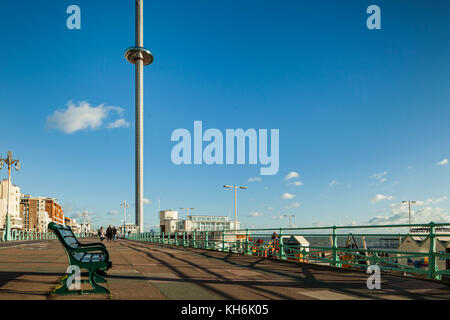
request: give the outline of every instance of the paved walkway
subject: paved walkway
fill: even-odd
[[[68,265],[64,251],[57,240],[28,243],[17,243],[0,246],[0,300],[9,299],[175,299],[183,300],[248,299],[294,299],[298,300],[313,299],[349,300],[359,299],[450,299],[450,287],[444,284],[425,280],[409,279],[382,274],[381,290],[370,290],[366,288],[367,273],[345,270],[332,270],[326,267],[264,259],[256,257],[195,249],[120,240],[114,243],[106,243],[114,266],[108,272],[108,285],[111,295],[67,296],[48,295],[58,284],[58,280],[65,272]]]

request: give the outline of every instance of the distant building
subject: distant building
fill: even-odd
[[[405,252],[418,252],[428,254],[430,247],[430,240],[428,237],[410,236],[405,236],[399,244],[398,251]],[[418,257],[402,258],[400,254],[398,259],[400,264],[410,265],[419,268],[428,268],[429,261],[427,256]],[[450,241],[448,241],[448,237],[436,236],[436,251],[440,253],[450,253]],[[440,271],[441,270],[450,269],[450,259],[440,258],[436,258],[436,263]]]
[[[20,213],[23,223],[23,229],[27,231],[42,232],[48,232],[48,224],[52,221],[45,209],[46,199],[48,198],[40,197],[35,197],[33,198],[29,195],[22,195],[20,203]]]
[[[91,233],[91,227],[90,223],[81,223],[80,226],[80,232],[83,233]]]
[[[20,206],[21,196],[20,187],[11,184],[10,189],[9,203],[10,225],[12,229],[23,229],[23,224],[22,219],[20,213]],[[0,227],[1,229],[5,228],[6,223],[6,219],[8,198],[8,180],[4,179],[0,182]]]
[[[118,226],[118,232],[122,234],[126,234],[130,233],[133,234],[138,232],[139,227],[137,225],[133,224],[125,224],[125,228],[123,225]]]
[[[164,210],[160,212],[160,231],[167,233],[201,231],[213,231],[232,230],[240,228],[240,223],[238,220],[235,227],[234,220],[230,220],[228,216],[191,215],[186,218],[188,219],[178,219],[178,211],[170,210]]]
[[[46,198],[45,205],[46,212],[47,212],[52,221],[58,224],[64,225],[64,216],[62,207],[58,204],[55,198]]]

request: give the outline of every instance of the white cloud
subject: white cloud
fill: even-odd
[[[251,212],[249,215],[249,217],[256,217],[263,216],[263,214],[258,212]]]
[[[118,213],[118,211],[116,210],[112,210],[108,212],[108,215],[117,215]]]
[[[448,158],[446,158],[436,164],[438,166],[443,166],[448,164]]]
[[[299,173],[298,173],[294,171],[290,172],[287,176],[286,174],[285,180],[289,180],[295,178],[299,178]]]
[[[283,199],[288,199],[286,200],[292,199],[296,196],[294,194],[286,193],[285,193],[281,195],[282,200]]]
[[[87,129],[95,130],[101,127],[106,119],[113,110],[120,115],[123,113],[124,109],[119,107],[105,106],[102,104],[95,107],[84,101],[80,102],[77,107],[71,100],[67,104],[67,109],[63,110],[57,110],[51,115],[47,117],[47,124],[49,128],[56,129],[65,132],[66,134],[70,134],[80,130]]]
[[[302,205],[298,202],[293,202],[292,204],[285,206],[285,209],[289,209],[296,208],[300,207]]]
[[[248,179],[248,182],[261,182],[262,180],[262,178],[258,176],[254,177],[252,177]]]
[[[426,205],[438,203],[446,200],[447,198],[447,196],[443,196],[443,197],[435,199],[430,198],[424,201],[416,201],[416,205],[423,206],[421,205]]]
[[[329,187],[333,187],[336,183],[337,185],[337,181],[336,180],[332,180],[329,184]]]
[[[385,182],[387,180],[385,176],[387,175],[388,171],[385,171],[381,173],[376,173],[368,177],[371,179],[374,179],[379,181],[381,183]]]
[[[143,198],[143,203],[146,204],[151,204],[151,201],[149,199],[145,198]]]
[[[395,198],[393,196],[389,196],[381,194],[378,194],[376,195],[372,198],[370,200],[371,203],[373,203],[385,200],[391,200]]]
[[[445,210],[441,208],[428,206],[428,207],[423,208],[412,212],[412,223],[415,224],[422,223],[426,224],[432,222],[439,223],[450,222],[450,214]],[[402,206],[405,208],[399,211],[397,206],[389,215],[383,216],[378,216],[371,219],[369,221],[370,224],[380,225],[389,224],[409,224],[409,214],[407,206]]]
[[[120,127],[128,128],[130,125],[130,123],[126,121],[127,120],[120,118],[122,119],[118,119],[113,122],[110,123],[105,127],[109,129],[122,128]]]
[[[302,186],[303,184],[303,182],[299,181],[294,181],[290,183],[289,184],[289,185]]]
[[[280,219],[281,220],[285,218],[282,214],[281,216],[274,216],[271,218],[276,219]]]

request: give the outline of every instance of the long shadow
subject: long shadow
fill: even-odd
[[[291,296],[284,295],[284,294],[266,289],[261,287],[262,285],[267,286],[266,283],[262,284],[255,284],[255,282],[250,281],[246,283],[246,287],[252,289],[251,292],[264,296],[263,292],[286,300],[293,299]],[[174,259],[184,262],[202,270],[210,274],[224,280],[218,283],[223,283],[227,281],[231,284],[237,285],[236,281],[231,281],[227,279],[221,275],[192,262],[188,260],[177,257],[175,255],[162,251],[158,250],[153,247],[152,250],[165,254]],[[139,243],[132,243],[138,247],[149,249],[148,247]],[[143,252],[149,255],[154,256],[149,253],[141,250],[135,249],[136,250]],[[275,285],[272,283],[273,287]]]
[[[160,259],[156,257],[152,254],[143,250],[138,249],[132,246],[119,242],[122,245],[131,249],[145,254],[151,259],[153,259],[157,261],[175,273],[184,280],[185,280],[189,279],[187,275],[182,272],[162,259]],[[234,297],[226,293],[204,284],[195,282],[197,283],[196,284],[206,289],[214,292],[220,296],[226,299],[232,300],[235,298]],[[161,280],[160,277],[159,280]]]
[[[330,270],[325,267],[319,266],[309,266],[301,265],[301,271],[305,274],[305,278],[299,278],[298,276],[287,274],[286,273],[255,266],[257,263],[261,262],[261,258],[251,264],[252,268],[263,272],[270,273],[300,281],[307,285],[302,287],[333,289],[343,293],[346,293],[352,296],[364,297],[372,299],[383,299],[382,295],[392,295],[392,292],[383,292],[378,290],[372,294],[367,294],[363,292],[355,292],[351,289],[366,289],[366,279],[361,279],[362,275],[355,274],[352,270]],[[229,254],[225,257],[218,257],[211,254],[211,252],[198,251],[198,249],[191,249],[181,248],[189,252],[194,252],[205,257],[227,262],[232,265],[242,267],[246,267],[246,266],[230,260],[238,256],[235,254]],[[342,282],[334,280],[332,281],[322,281],[317,279],[311,271],[316,271],[335,272],[339,272],[344,278]],[[395,292],[394,294],[400,297],[406,297],[414,299],[423,299],[423,298],[432,296],[435,294],[428,292],[424,294],[410,292],[405,289],[399,288],[394,288]],[[400,282],[406,280],[393,276],[386,275],[387,278],[396,282]],[[289,265],[284,261],[270,260],[264,259],[265,260],[286,266]],[[349,283],[348,277],[355,277],[356,279],[350,282]],[[442,293],[438,293],[435,295],[442,295]],[[169,245],[163,247],[173,247]],[[416,281],[420,281],[422,280],[414,279]]]
[[[223,275],[214,272],[190,261],[185,259],[180,258],[170,253],[158,250],[151,248],[151,249],[160,253],[165,254],[174,259],[181,261],[212,275],[222,279],[216,283],[225,284],[223,283],[237,285],[237,283],[224,277]],[[254,290],[259,292],[253,292],[252,290],[248,290],[259,295],[267,298],[262,292],[276,296],[277,296],[281,299],[292,299],[292,297],[282,294],[278,292],[274,292],[263,288],[256,288],[254,282],[247,282],[247,288],[250,287]],[[152,254],[146,251],[139,250],[133,247],[132,249],[140,251],[150,256],[156,258]],[[142,248],[149,249],[148,247],[143,245],[139,243],[132,243],[135,245]]]

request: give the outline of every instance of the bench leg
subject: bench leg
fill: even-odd
[[[93,288],[93,290],[85,291],[83,292],[90,293],[110,293],[110,291],[106,288],[102,286],[98,285],[98,283],[96,282],[102,283],[106,283],[106,280],[102,277],[96,273],[97,269],[90,269],[89,274],[89,281],[91,285]]]
[[[67,281],[70,275],[71,274],[66,274],[61,281],[61,286],[52,292],[55,294],[64,295],[77,295],[93,293],[111,293],[108,289],[102,286],[98,285],[98,283],[107,283],[105,278],[98,274],[102,270],[96,269],[90,269],[88,274],[87,272],[81,273],[81,276],[88,276],[88,279],[81,279],[81,284],[85,284],[89,283],[93,289],[89,290],[69,290],[67,285]],[[107,274],[103,272],[102,274]]]

